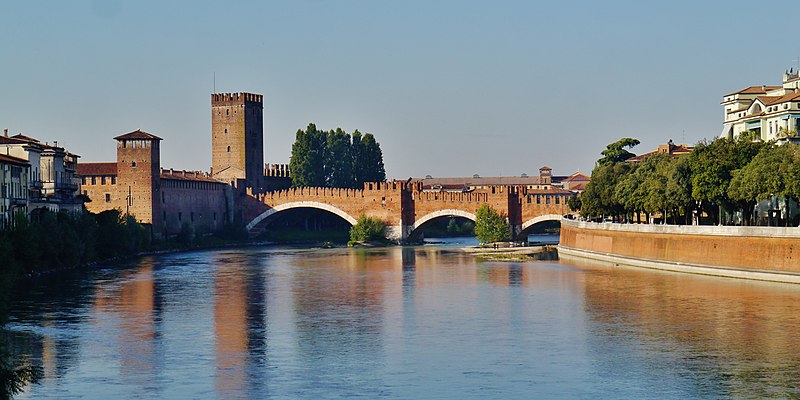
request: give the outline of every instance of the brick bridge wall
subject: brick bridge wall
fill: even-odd
[[[419,184],[407,184],[403,182],[366,183],[362,189],[314,188],[295,188],[256,195],[249,193],[240,194],[242,218],[247,224],[247,229],[252,232],[261,231],[270,221],[270,217],[284,210],[294,208],[319,208],[333,213],[353,224],[361,214],[382,219],[387,225],[390,237],[401,240],[407,240],[416,236],[425,223],[436,218],[446,216],[458,216],[474,220],[476,211],[481,205],[486,204],[508,216],[513,236],[517,237],[538,222],[557,219],[570,212],[566,204],[566,194],[556,194],[546,203],[543,194],[539,202],[523,188],[499,186],[487,190],[466,193],[444,192],[424,192]]]

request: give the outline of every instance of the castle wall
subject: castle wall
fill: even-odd
[[[84,203],[87,210],[93,213],[98,213],[113,209],[118,209],[125,213],[125,196],[118,192],[115,175],[103,175],[93,176],[82,176],[81,192],[92,201]]]
[[[209,234],[222,228],[229,217],[229,206],[226,197],[227,185],[217,182],[191,180],[171,179],[165,176],[162,178],[161,205],[163,225],[161,228],[162,234],[169,236],[177,235],[181,230],[182,225],[186,223],[190,224],[197,235]]]

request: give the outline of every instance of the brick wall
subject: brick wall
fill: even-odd
[[[745,269],[750,270],[800,273],[800,230],[795,228],[757,227],[663,226],[655,225],[606,224],[585,223],[573,221],[562,221],[560,245],[574,249],[641,259]]]

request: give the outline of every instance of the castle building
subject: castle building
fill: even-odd
[[[90,201],[86,203],[87,210],[96,213],[116,208],[126,215],[133,215],[139,222],[150,226],[154,237],[168,237],[176,235],[188,225],[196,234],[205,234],[219,230],[227,223],[234,221],[240,208],[236,201],[245,193],[255,194],[288,188],[291,184],[291,175],[287,164],[263,164],[263,95],[249,93],[216,93],[211,95],[212,147],[212,164],[210,173],[161,168],[160,137],[138,130],[114,138],[117,142],[117,162],[84,163],[78,164],[78,173],[81,177],[81,191]]]
[[[469,177],[457,177],[437,178],[429,177],[412,179],[412,182],[421,182],[424,191],[459,192],[467,192],[475,190],[485,190],[500,186],[513,186],[525,188],[530,191],[539,191],[564,195],[582,192],[589,181],[590,177],[579,172],[574,173],[568,176],[554,176],[550,167],[544,166],[539,169],[539,175],[522,174],[517,176],[483,177],[476,175]]]
[[[198,171],[162,170],[160,162],[160,137],[138,130],[114,138],[117,142],[117,162],[81,163],[78,167],[83,194],[91,200],[85,204],[88,211],[96,213],[116,208],[127,215],[132,215],[141,223],[150,225],[154,237],[165,237],[177,235],[188,224],[196,234],[206,234],[218,230],[232,218],[234,205],[230,186]]]
[[[723,128],[720,138],[737,138],[744,132],[752,132],[754,138],[767,141],[772,140],[790,140],[795,137],[800,130],[800,71],[790,70],[784,73],[782,86],[752,86],[723,96],[722,104],[724,112]]]
[[[212,160],[211,173],[212,177],[218,180],[229,183],[233,186],[251,188],[254,193],[262,193],[264,189],[263,178],[265,174],[263,151],[263,95],[248,93],[221,93],[211,95],[212,131]]]

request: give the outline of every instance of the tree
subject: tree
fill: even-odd
[[[350,232],[350,238],[351,242],[386,241],[386,233],[385,235],[386,226],[384,222],[378,218],[368,217],[363,214],[361,214],[358,219],[356,224],[351,227]]]
[[[324,164],[325,134],[317,130],[316,126],[311,122],[307,127],[305,131],[299,129],[296,133],[296,140],[292,147],[292,153],[290,161],[290,169],[292,172],[293,186],[297,187],[306,186],[325,186],[326,181],[325,176]]]
[[[305,131],[297,130],[295,143],[293,144],[290,165],[294,187],[310,186],[319,187],[362,188],[365,182],[376,182],[385,181],[385,172],[382,153],[380,146],[372,134],[367,133],[363,135],[357,130],[351,136],[339,128],[329,131],[319,131],[314,124],[309,124]]]
[[[382,182],[386,179],[382,153],[380,146],[372,134],[366,133],[361,141],[362,149],[359,159],[354,160],[361,170],[360,176],[364,180],[356,183],[360,187],[365,182]]]
[[[593,170],[591,179],[581,197],[581,214],[588,217],[611,216],[617,216],[622,215],[625,211],[625,207],[620,203],[615,195],[616,188],[619,182],[624,179],[635,167],[632,163],[624,162],[616,162],[618,163],[604,164],[599,165]]]
[[[740,169],[734,171],[728,190],[728,195],[742,207],[745,223],[749,225],[753,209],[757,201],[765,200],[775,196],[796,199],[800,198],[800,146],[788,143],[781,146],[767,145],[746,165]]]
[[[476,219],[474,231],[479,242],[484,243],[500,242],[510,240],[510,229],[505,216],[499,213],[489,206],[483,203],[476,213]]]
[[[332,187],[346,188],[353,186],[353,169],[351,149],[351,139],[350,135],[338,128],[334,131],[328,132],[326,136],[326,146],[324,167],[326,182],[325,186]]]
[[[689,165],[692,176],[691,183],[693,199],[699,202],[699,206],[713,218],[715,223],[721,223],[719,216],[722,210],[729,210],[740,209],[747,205],[742,202],[737,202],[728,195],[728,188],[733,177],[733,172],[746,166],[759,152],[766,144],[762,142],[755,142],[745,139],[723,139],[715,139],[710,143],[699,143],[689,155]]]
[[[600,153],[604,156],[598,162],[598,164],[603,165],[611,164],[625,161],[635,156],[634,154],[624,149],[627,148],[631,148],[641,143],[638,139],[630,138],[622,138],[616,142],[609,144],[606,149]]]

